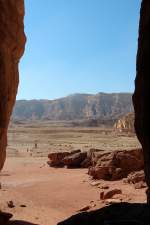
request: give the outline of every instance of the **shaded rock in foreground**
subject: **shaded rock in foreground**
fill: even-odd
[[[12,218],[12,214],[3,212],[0,212],[0,225],[7,225],[9,220]]]
[[[7,224],[10,225],[41,225],[39,224],[33,224],[33,223],[21,220],[13,220],[15,221],[11,221]]]
[[[144,165],[143,154],[142,149],[135,149],[131,150],[126,150],[109,152],[105,152],[101,153],[102,152],[94,152],[92,155],[92,165],[89,169],[88,173],[95,179],[114,180],[118,180],[127,177],[128,174],[134,171],[138,171],[143,169]]]
[[[122,194],[122,190],[120,189],[113,189],[106,191],[104,193],[104,191],[100,193],[100,198],[101,200],[110,199],[115,195],[120,194]]]
[[[104,222],[109,221],[114,221],[116,222],[122,220],[120,221],[126,220],[133,221],[137,221],[142,225],[149,225],[150,223],[150,209],[149,205],[145,204],[133,204],[125,203],[122,203],[118,204],[114,204],[107,207],[102,208],[94,211],[88,212],[84,212],[73,216],[66,220],[62,222],[58,223],[58,225],[104,225]]]
[[[125,183],[129,183],[134,185],[135,189],[137,189],[146,188],[147,186],[145,182],[145,177],[144,170],[140,170],[142,171],[137,171],[130,173],[126,179],[124,181]]]
[[[24,0],[1,0],[0,3],[0,170],[2,169],[5,161],[6,156],[7,136],[7,131],[9,122],[13,107],[16,97],[19,80],[18,65],[21,57],[23,53],[26,39],[24,33]]]
[[[126,182],[135,184],[139,182],[145,182],[145,175],[143,170],[139,171],[133,172],[129,174],[126,180]]]

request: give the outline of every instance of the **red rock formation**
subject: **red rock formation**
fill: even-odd
[[[5,159],[6,155],[7,137],[7,130],[12,109],[15,102],[17,91],[19,79],[18,72],[18,64],[21,57],[24,51],[25,42],[24,27],[23,21],[24,19],[24,0],[0,0],[0,170],[2,169]]]
[[[68,156],[68,157],[74,155],[78,153],[81,153],[81,150],[74,150],[70,152],[61,152],[63,151],[59,152],[53,152],[49,154],[48,155],[49,161],[47,162],[49,166],[54,167],[63,167],[65,166],[64,159],[64,158]]]
[[[48,155],[49,161],[47,162],[49,166],[54,167],[63,167],[64,165],[63,161],[62,160],[67,156],[71,154],[68,152],[53,152],[55,153],[51,153]]]
[[[138,51],[137,56],[137,73],[135,83],[135,91],[133,96],[133,100],[135,112],[135,130],[138,138],[142,145],[144,153],[144,162],[146,181],[150,191],[150,104],[149,105],[150,97],[150,1],[146,0],[142,1],[141,11],[141,15],[139,29]],[[148,193],[148,200],[150,203],[150,192],[149,190]]]
[[[135,184],[136,183],[143,181],[144,183],[145,179],[145,175],[143,170],[139,171],[136,171],[129,174],[126,180],[126,182]]]
[[[123,178],[127,177],[127,175],[134,171],[138,171],[143,169],[144,165],[142,151],[141,149],[134,149],[132,150],[113,151],[107,152],[96,152],[92,154],[92,165],[89,169],[89,175],[90,175],[95,179],[114,180],[122,179]]]
[[[82,163],[87,157],[87,152],[79,152],[81,153],[76,153],[69,156],[66,156],[63,160],[64,165],[65,165],[69,168],[80,168]]]
[[[134,113],[128,113],[128,114],[121,118],[115,123],[114,127],[117,131],[122,132],[129,132],[134,133]]]

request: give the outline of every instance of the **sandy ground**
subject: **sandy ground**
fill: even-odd
[[[1,209],[5,211],[10,212],[14,215],[13,219],[29,221],[36,224],[43,225],[54,225],[58,222],[72,215],[77,213],[78,210],[85,206],[90,206],[94,209],[102,207],[105,205],[99,198],[100,193],[102,190],[96,186],[92,185],[93,182],[87,173],[87,169],[64,169],[66,168],[56,169],[48,167],[46,163],[47,158],[26,157],[22,158],[12,157],[7,159],[5,166],[0,176],[0,181],[2,184],[2,188],[0,191],[0,201]],[[111,188],[121,188],[124,193],[120,196],[116,196],[116,199],[122,199],[123,201],[134,202],[145,202],[145,189],[135,190],[132,185],[123,184],[123,181],[109,182],[100,181],[100,186],[106,184]],[[7,204],[8,201],[13,201],[15,208],[9,208]],[[21,207],[21,205],[25,205],[27,207]]]
[[[100,200],[101,187],[107,184],[111,188],[122,188],[122,195],[115,196],[115,199],[130,202],[145,202],[145,190],[143,189],[137,190],[131,185],[124,184],[123,181],[113,182],[108,182],[100,181],[99,187],[92,184],[93,182],[87,173],[87,169],[67,169],[63,168],[59,169],[51,168],[47,165],[47,154],[54,151],[70,151],[74,149],[88,150],[91,148],[97,148],[105,150],[124,149],[128,149],[135,148],[140,146],[135,136],[136,135],[120,134],[115,133],[113,129],[95,128],[81,128],[67,127],[65,123],[60,126],[56,123],[52,124],[49,122],[29,122],[27,123],[11,124],[8,133],[8,139],[7,160],[4,168],[0,175],[0,182],[2,185],[2,189],[0,189],[0,207],[2,211],[10,212],[14,215],[12,219],[28,221],[35,224],[44,225],[54,225],[76,213],[82,208],[86,206],[90,206],[92,210],[102,207],[107,203]],[[7,202],[13,201],[15,208],[9,208]],[[20,207],[24,205],[25,207]]]
[[[140,147],[140,145],[137,139],[134,134],[130,134],[116,133],[113,128],[107,129],[109,128],[93,127],[68,127],[65,123],[61,126],[56,123],[54,124],[48,121],[46,122],[41,122],[37,121],[35,122],[31,121],[31,122],[19,124],[13,124],[9,127],[8,138],[8,148],[7,152],[8,156],[16,156],[21,157],[25,156],[28,151],[28,155],[32,154],[32,156],[47,157],[48,153],[55,151],[69,151],[73,150],[80,149],[84,151],[87,150],[87,151],[91,148],[98,148],[104,150],[115,150],[128,149]],[[37,144],[37,148],[35,148],[35,144]]]

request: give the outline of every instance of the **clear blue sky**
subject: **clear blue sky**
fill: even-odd
[[[134,87],[135,67],[139,13],[141,0],[25,0],[26,15],[25,18],[25,28],[27,39],[26,51],[20,63],[20,86],[17,99],[53,99],[75,93],[119,92],[132,92]]]

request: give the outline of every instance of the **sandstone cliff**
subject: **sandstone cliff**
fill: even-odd
[[[124,115],[129,112],[133,111],[132,101],[132,97],[130,93],[117,93],[109,94],[103,93],[99,93],[95,95],[85,94],[76,94],[68,96],[67,97],[51,101],[49,100],[35,100],[27,101],[23,100],[17,101],[13,113],[13,118],[18,120],[29,119],[39,119],[62,120],[95,120],[99,119],[105,121],[118,119],[119,117]]]
[[[134,113],[128,113],[128,114],[121,118],[115,123],[114,128],[119,131],[122,132],[134,132]]]
[[[142,0],[140,20],[139,31],[138,47],[137,60],[136,73],[137,71],[135,82],[135,91],[133,96],[133,100],[135,112],[135,130],[138,138],[143,148],[144,156],[144,160],[145,172],[146,180],[149,190],[148,188],[147,195],[147,200],[150,204],[150,107],[149,103],[150,95],[150,44],[150,1],[146,0]]]
[[[0,0],[0,169],[2,169],[5,159],[6,155],[7,137],[7,129],[10,117],[15,100],[16,96],[19,79],[18,72],[18,66],[19,60],[22,55],[24,51],[25,40],[23,19],[24,20],[24,0],[6,0],[4,1]]]

